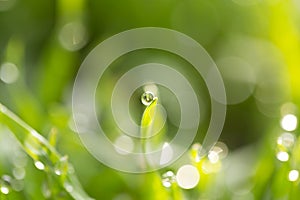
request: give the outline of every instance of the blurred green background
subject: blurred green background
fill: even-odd
[[[129,0],[125,1],[97,0],[46,0],[42,1],[28,0],[0,0],[0,102],[13,111],[23,120],[47,138],[53,127],[57,128],[57,143],[55,147],[61,154],[68,156],[84,189],[92,198],[109,200],[154,199],[287,199],[297,199],[300,195],[298,178],[300,167],[300,159],[297,122],[300,99],[300,0],[294,0],[146,0]],[[199,146],[195,145],[177,162],[169,168],[146,174],[131,174],[115,171],[103,165],[91,156],[82,145],[72,123],[71,97],[73,84],[78,70],[86,55],[100,42],[113,35],[126,30],[139,27],[162,27],[177,30],[193,38],[203,46],[216,63],[224,80],[228,101],[225,125],[220,139],[223,153],[229,150],[226,158],[213,162],[209,156],[198,162],[195,158],[195,152]],[[49,173],[36,170],[32,160],[25,153],[0,118],[0,187],[8,188],[9,192],[1,188],[0,199],[71,199],[70,195],[64,193],[63,189],[55,189],[56,183],[49,181]],[[119,65],[132,67],[139,64],[158,60],[179,70],[189,79],[200,93],[203,108],[202,113],[204,117],[194,144],[201,143],[203,135],[209,121],[209,102],[206,89],[201,78],[193,75],[194,71],[181,60],[164,52],[146,50],[132,53],[118,59],[107,73],[102,85],[105,90],[111,91],[113,84],[128,69]],[[189,163],[199,169],[200,179],[198,186],[188,190],[181,188],[173,177],[165,174],[168,170],[175,172],[185,163]],[[132,105],[137,121],[139,121],[144,108],[137,100],[132,100],[139,105]],[[105,108],[110,99],[104,97],[99,100],[99,106]],[[112,126],[109,118],[101,122],[109,130]],[[179,104],[173,102],[174,107]]]

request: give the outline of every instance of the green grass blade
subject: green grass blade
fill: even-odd
[[[141,138],[147,138],[151,132],[153,127],[153,123],[156,116],[155,117],[156,112],[157,100],[159,99],[155,98],[152,103],[148,106],[146,108],[143,114],[141,122]]]
[[[57,183],[61,185],[70,196],[77,200],[91,200],[91,198],[85,193],[74,172],[72,165],[68,161],[66,156],[61,156],[56,150],[45,138],[32,128],[28,125],[12,112],[0,103],[0,122],[8,127],[12,132],[21,145],[24,150],[35,162],[35,163],[39,162],[44,170],[49,174],[53,175],[57,179]]]

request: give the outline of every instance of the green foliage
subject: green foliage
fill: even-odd
[[[296,200],[300,197],[299,186],[299,179],[294,180],[289,177],[292,170],[300,171],[300,147],[299,128],[293,131],[286,131],[279,127],[279,122],[286,113],[282,112],[282,104],[292,101],[295,108],[290,112],[299,118],[300,92],[299,65],[300,67],[299,2],[290,0],[239,0],[223,1],[188,0],[184,1],[168,0],[143,1],[139,0],[120,1],[102,0],[64,0],[58,1],[12,0],[0,1],[0,72],[4,63],[14,64],[18,72],[18,78],[12,83],[6,83],[0,74],[0,101],[7,106],[0,105],[0,199],[27,199],[31,200],[50,199],[108,199],[118,200],[163,199],[170,200],[193,199],[249,199]],[[238,104],[229,105],[224,129],[220,139],[226,143],[230,149],[228,157],[214,161],[209,156],[199,159],[198,155],[205,130],[210,117],[210,105],[202,78],[197,76],[183,58],[175,59],[176,55],[149,49],[144,52],[133,52],[116,61],[112,69],[104,72],[108,75],[99,81],[99,87],[104,88],[104,93],[100,98],[100,109],[105,110],[99,120],[109,132],[108,137],[114,139],[118,130],[109,112],[111,91],[116,80],[128,68],[146,62],[153,62],[158,60],[179,70],[199,92],[201,119],[199,131],[192,146],[180,159],[168,167],[155,172],[143,174],[130,174],[118,172],[103,165],[89,154],[80,141],[72,120],[70,96],[76,73],[81,63],[90,50],[103,40],[115,34],[128,29],[146,26],[157,26],[181,31],[199,42],[208,52],[221,68],[223,61],[229,58],[235,60],[229,67],[244,64],[254,71],[255,78],[249,98]],[[159,108],[159,104],[166,104],[170,110],[179,103],[174,101],[175,94],[169,98],[156,98],[146,107],[135,98],[130,102],[141,126],[141,139],[142,148],[144,152],[160,147],[173,136],[171,132],[177,128],[167,119],[164,125],[164,114]],[[180,187],[176,178],[176,172],[183,164],[191,164],[199,170],[200,182],[195,188],[187,190]],[[229,82],[228,90],[240,85],[243,93],[251,90],[246,83],[235,84],[242,76],[225,68],[226,74],[233,77],[233,82]],[[283,132],[288,132],[294,136],[294,143],[288,147],[277,142]],[[277,158],[279,151],[288,154],[288,159],[283,161]],[[165,180],[164,176],[169,170],[175,175]],[[232,94],[240,94],[238,89]],[[7,6],[9,2],[13,3],[11,7]],[[167,88],[160,88],[161,93]]]
[[[50,183],[49,187],[54,188],[56,184],[71,196],[75,199],[82,200],[91,199],[83,190],[81,186],[74,173],[74,169],[68,161],[68,156],[61,156],[52,145],[55,144],[54,134],[52,131],[51,136],[50,143],[41,135],[37,133],[34,129],[29,126],[9,110],[0,103],[0,121],[11,129],[17,139],[23,148],[26,152],[33,160],[37,168],[46,172]],[[59,194],[54,194],[53,198],[57,198]]]

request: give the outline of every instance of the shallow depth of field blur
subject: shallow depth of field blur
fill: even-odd
[[[256,199],[289,200],[298,199],[300,195],[300,143],[298,123],[300,104],[300,0],[129,0],[125,1],[107,0],[0,0],[0,102],[47,139],[62,156],[67,156],[82,187],[86,194],[94,199],[115,200],[165,199],[208,200],[215,199],[252,200]],[[97,160],[85,149],[78,136],[72,117],[72,89],[77,72],[83,60],[94,47],[104,40],[120,32],[137,27],[161,27],[176,30],[189,36],[201,44],[216,63],[224,81],[227,98],[227,113],[224,128],[217,144],[205,158],[199,159],[198,154],[210,117],[210,105],[208,93],[201,76],[196,76],[191,67],[173,54],[149,49],[133,52],[118,59],[99,82],[99,88],[108,92],[97,95],[99,109],[106,110],[110,102],[110,96],[113,86],[121,75],[134,66],[148,62],[160,62],[180,70],[199,92],[201,112],[201,121],[198,133],[188,151],[175,163],[158,171],[142,174],[130,174],[111,169]],[[60,181],[52,181],[61,174],[45,170],[26,153],[14,135],[7,127],[0,112],[0,199],[26,199],[30,200],[51,199],[72,199],[72,190],[68,187],[60,186]],[[130,111],[138,124],[145,108],[139,100],[142,91],[137,91],[130,102]],[[109,114],[100,117],[100,122],[105,128],[109,138],[116,138],[113,120]],[[171,110],[178,114],[178,103],[166,88],[160,87],[161,93],[171,97],[162,101]]]

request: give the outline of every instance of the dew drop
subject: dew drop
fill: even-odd
[[[9,175],[4,175],[1,177],[0,184],[0,189],[1,193],[2,193],[6,195],[10,192],[10,188],[12,179]]]
[[[61,157],[59,162],[57,163],[56,164],[54,168],[54,173],[59,176],[63,175],[64,174],[68,173],[69,164],[68,161],[68,157],[66,156],[62,156],[64,157]]]
[[[45,165],[40,161],[35,161],[35,163],[34,164],[36,168],[40,170],[44,170],[45,169]]]
[[[12,178],[8,175],[3,175],[1,179],[2,179],[2,180],[5,185],[10,186],[11,184]]]
[[[6,195],[10,192],[10,191],[8,187],[3,185],[3,186],[0,187],[1,194],[2,193]]]
[[[171,171],[168,171],[162,175],[162,183],[164,187],[168,188],[172,186],[172,183],[176,182],[176,178],[175,174]]]
[[[60,169],[56,168],[54,171],[56,175],[60,176],[62,173]]]
[[[289,181],[294,182],[298,180],[299,176],[299,171],[295,170],[291,170],[288,175],[288,177]]]
[[[289,154],[287,152],[281,151],[279,152],[278,152],[276,156],[279,161],[286,162],[289,160]]]
[[[153,93],[148,91],[146,91],[146,92],[142,94],[141,99],[141,103],[142,101],[143,105],[148,106],[152,103],[155,97]]]

